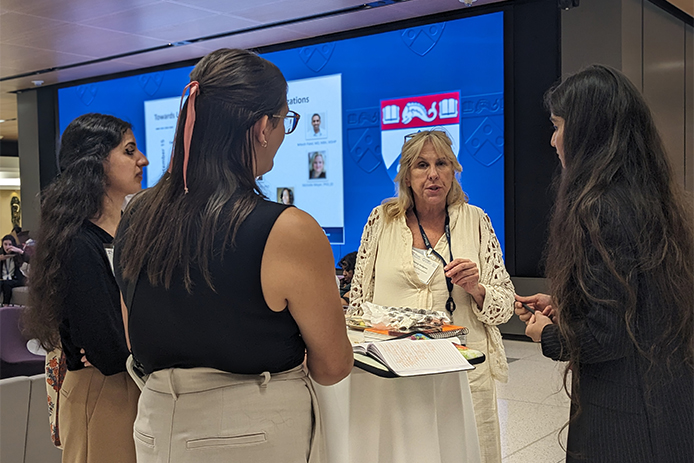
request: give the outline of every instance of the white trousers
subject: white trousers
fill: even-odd
[[[139,402],[134,434],[138,463],[249,462],[321,463],[323,454],[320,421],[314,389],[303,368],[299,367],[278,374],[246,375],[232,374],[209,368],[170,369],[154,372],[149,376]]]

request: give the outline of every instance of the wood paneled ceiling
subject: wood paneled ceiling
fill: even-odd
[[[0,134],[6,140],[17,140],[16,105],[16,91],[35,87],[34,81],[42,81],[43,86],[198,58],[220,47],[251,48],[297,40],[467,7],[458,0],[387,0],[375,1],[372,8],[362,8],[370,0],[0,0],[0,119],[8,121],[0,124]],[[248,31],[224,37],[202,41],[196,39],[235,32]],[[475,0],[471,7],[498,2],[504,0]],[[297,22],[292,20],[311,18]]]
[[[670,3],[689,15],[694,17],[694,1],[690,0],[666,0]]]

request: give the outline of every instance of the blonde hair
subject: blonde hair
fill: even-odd
[[[320,151],[315,151],[317,152],[313,152],[310,159],[311,165],[312,168],[313,164],[318,156],[320,156],[325,164],[325,159],[324,152]]]
[[[447,195],[446,204],[452,205],[468,203],[468,197],[464,192],[458,180],[459,175],[462,171],[462,167],[458,161],[452,149],[452,141],[443,130],[423,130],[410,137],[403,145],[398,173],[394,181],[398,184],[398,196],[384,201],[383,205],[386,218],[390,220],[398,218],[406,214],[408,210],[414,206],[414,199],[411,187],[407,185],[408,176],[411,168],[418,158],[426,143],[430,143],[438,156],[443,155],[451,164],[455,173],[455,178]]]

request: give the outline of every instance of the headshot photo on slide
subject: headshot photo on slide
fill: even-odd
[[[326,171],[327,159],[324,151],[315,151],[309,153],[309,179],[326,179]]]
[[[327,138],[327,122],[325,113],[313,113],[308,121],[306,128],[306,140],[317,139]]]
[[[293,187],[278,187],[277,190],[277,202],[286,205],[294,205],[294,191]]]

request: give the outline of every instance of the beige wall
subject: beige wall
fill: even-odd
[[[694,192],[694,45],[692,27],[656,6],[648,0],[582,0],[579,7],[562,13],[562,74],[574,73],[586,65],[594,63],[606,64],[622,70],[642,92],[650,107],[672,163],[677,180],[690,192]]]
[[[21,199],[20,192],[11,190],[0,190],[0,238],[10,233],[13,227],[11,219],[11,212],[10,201],[13,196],[17,196]],[[20,220],[20,226],[21,224],[21,218]]]

